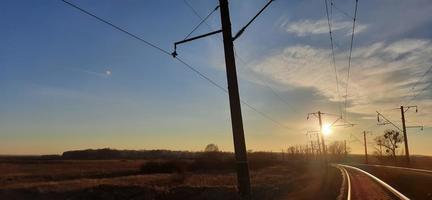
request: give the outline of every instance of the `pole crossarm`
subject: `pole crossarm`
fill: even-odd
[[[318,116],[319,118],[318,113],[320,113],[320,115],[326,115],[337,116],[339,121],[339,119],[341,119],[343,118],[339,115],[328,113],[319,112],[315,112],[313,113],[308,113],[307,115],[307,119],[309,119],[311,115],[312,115],[318,118]]]
[[[424,126],[420,125],[419,125],[417,126],[406,126],[406,128],[420,128],[423,132]]]
[[[415,108],[415,112],[417,113],[418,111],[418,107],[417,105],[414,105],[410,106],[405,106],[403,110],[404,114],[405,113],[411,108]],[[406,128],[420,128],[422,131],[424,128],[425,127],[421,125],[418,125],[414,126],[406,126]]]
[[[321,131],[317,130],[313,130],[315,131],[307,131],[306,135],[307,134],[319,133]]]
[[[339,124],[337,125],[333,125],[336,127],[352,127],[358,124]]]
[[[203,19],[201,23],[192,30],[185,39],[174,43],[174,50],[171,54],[174,58],[178,55],[176,51],[178,45],[202,38],[216,34],[222,33],[223,38],[226,73],[228,90],[223,89],[228,93],[230,109],[231,121],[234,145],[234,151],[236,163],[237,179],[238,190],[242,200],[251,200],[251,189],[249,169],[246,147],[246,143],[244,135],[243,120],[241,109],[241,102],[251,107],[240,99],[238,81],[236,67],[234,47],[233,43],[235,38],[239,37],[244,31],[268,6],[274,0],[270,0],[239,32],[234,38],[232,35],[231,23],[228,0],[219,0],[219,4],[209,15],[218,9],[220,10],[221,24],[221,29],[190,38],[187,37],[208,18],[207,17]]]
[[[353,123],[352,123],[348,121],[344,118],[342,118],[340,119],[344,121],[344,122],[343,126],[348,127],[352,127],[356,125],[358,125]]]
[[[177,47],[177,45],[185,43],[202,38],[216,34],[223,32],[221,28],[220,30],[218,30],[204,34],[190,38],[176,42],[174,44],[174,49],[173,53],[170,54],[175,58],[178,55],[176,51]]]
[[[342,118],[343,117],[339,114],[338,116],[338,114],[326,113],[325,113],[321,113],[321,114],[334,116]]]
[[[329,113],[322,113],[322,112],[319,114],[324,115],[336,116],[338,117],[331,125],[330,123],[330,127],[342,126],[347,127],[352,127],[357,124],[355,124],[348,122],[340,115],[333,114]],[[308,113],[307,118],[308,119],[309,119],[311,115],[312,115],[318,118],[318,112],[314,112],[316,113]],[[341,120],[345,122],[342,124],[335,124]]]
[[[351,123],[347,121],[341,116],[340,116],[336,121],[331,124],[331,127],[352,127],[356,125],[357,124]],[[344,123],[342,124],[337,124],[335,123],[339,121],[340,120],[344,121]]]
[[[322,116],[323,112],[322,114],[320,111],[313,113],[308,113],[307,118],[308,121],[311,115],[315,116],[318,120],[319,122],[319,126],[320,130],[318,131],[316,135],[317,137],[317,143],[320,148],[319,150],[324,156],[324,160],[327,165],[327,153],[324,138],[323,131]]]
[[[378,125],[382,125],[391,124],[403,133],[403,136],[405,148],[405,153],[406,163],[409,167],[410,163],[410,156],[408,142],[407,132],[407,128],[421,128],[421,130],[423,130],[423,126],[406,126],[405,113],[411,108],[415,108],[415,112],[418,112],[418,108],[415,104],[414,106],[400,106],[401,119],[402,123],[402,129],[397,126],[383,115],[377,111],[377,121],[380,122],[380,117],[382,117],[385,121],[382,123],[378,123]]]
[[[418,112],[418,107],[416,106],[406,106],[404,110],[404,112],[406,112],[411,108],[416,108],[415,112]]]
[[[308,113],[307,115],[307,119],[308,121],[311,115],[312,115],[316,117],[317,117],[316,113]]]
[[[343,118],[341,117],[337,118],[330,126],[331,127],[336,126],[338,126],[334,124],[336,123]]]
[[[316,117],[318,119],[320,131],[307,131],[307,133],[306,134],[310,136],[309,134],[314,133],[316,133],[317,139],[317,143],[319,148],[319,152],[323,153],[325,163],[327,163],[328,162],[327,157],[327,153],[323,131],[323,123],[322,116],[324,115],[337,116],[337,119],[332,123],[331,123],[329,127],[338,126],[349,126],[351,127],[355,125],[355,124],[350,123],[346,122],[346,121],[341,115],[337,115],[328,113],[323,113],[319,111],[318,112],[310,113],[307,114],[307,121],[312,116]],[[342,120],[346,123],[344,124],[335,124],[340,121]]]
[[[397,128],[400,131],[404,131],[401,128],[396,125],[383,115],[377,111],[376,110],[377,116],[377,121],[380,122],[381,122],[381,118],[383,118],[385,121],[381,123],[377,123],[377,125],[385,125],[390,124]]]

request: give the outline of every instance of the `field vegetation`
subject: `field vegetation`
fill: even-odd
[[[171,154],[164,151],[164,156],[160,158],[150,157],[140,157],[135,155],[131,158],[127,158],[126,154],[122,154],[121,158],[110,159],[96,154],[94,150],[88,151],[93,155],[91,156],[78,152],[86,159],[80,159],[76,156],[42,157],[4,157],[0,159],[0,199],[238,199],[236,188],[235,162],[232,153],[218,152],[175,152]],[[267,152],[249,152],[252,188],[254,199],[285,199],[289,197],[299,199],[335,199],[339,193],[341,177],[340,172],[336,169],[329,167],[327,173],[321,161],[292,155]]]

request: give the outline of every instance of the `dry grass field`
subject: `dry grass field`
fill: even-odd
[[[143,173],[141,167],[148,161],[142,160],[49,160],[45,161],[21,160],[17,161],[1,161],[0,166],[0,199],[239,199],[235,189],[236,181],[234,170],[212,170],[186,171],[166,173]],[[251,176],[254,199],[285,199],[289,197],[297,199],[335,199],[338,194],[341,180],[340,173],[335,169],[329,167],[329,172],[326,176],[325,169],[318,164],[301,162],[284,162],[273,165],[256,169],[252,167]]]

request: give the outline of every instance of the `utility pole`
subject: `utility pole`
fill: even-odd
[[[315,154],[313,142],[312,140],[310,141],[311,145],[311,150],[313,156]]]
[[[235,56],[233,46],[233,41],[229,11],[228,0],[220,0],[220,13],[221,19],[224,48],[226,69],[231,116],[232,128],[234,141],[234,145],[237,169],[238,189],[243,199],[251,199],[250,179],[249,172],[246,149],[243,126],[239,93],[236,69]]]
[[[318,110],[318,115],[320,130],[321,141],[322,149],[324,154],[324,158],[327,163],[327,153],[325,145],[324,137],[322,129],[323,129],[322,125],[322,121],[321,114],[323,114],[319,111]]]
[[[221,22],[222,28],[219,30],[193,37],[182,40],[174,43],[174,50],[171,55],[176,58],[177,54],[177,45],[178,45],[195,40],[216,34],[222,33],[223,37],[225,59],[228,89],[231,119],[232,126],[234,147],[236,162],[238,189],[242,199],[247,200],[251,199],[250,179],[246,147],[244,133],[241,109],[241,102],[239,92],[235,60],[234,47],[233,43],[246,29],[274,0],[269,0],[265,6],[242,28],[238,31],[233,38],[232,34],[230,16],[228,2],[228,0],[219,0],[219,6],[214,9],[220,9]]]
[[[401,113],[402,127],[404,138],[405,152],[406,162],[409,166],[410,164],[410,160],[408,144],[407,134],[405,120],[405,116],[404,112],[405,114],[404,106],[400,106]]]
[[[346,140],[344,140],[344,151],[346,157],[347,155],[347,151]]]
[[[326,149],[324,137],[323,132],[322,115],[329,115],[338,116],[338,118],[328,127],[339,126],[351,127],[355,125],[347,122],[340,116],[338,115],[327,113],[323,113],[320,111],[317,112],[313,113],[309,113],[308,112],[307,119],[309,119],[311,115],[312,115],[318,118],[320,129],[317,135],[317,138],[318,146],[322,148],[320,148],[322,155],[324,155],[324,160],[327,164],[327,149]],[[340,120],[341,120],[345,121],[345,123],[343,124],[335,124]],[[321,146],[320,144],[320,136],[321,138]]]
[[[319,131],[317,131],[317,142],[320,152],[324,157],[324,159],[327,163],[327,154],[325,144],[324,137],[322,129],[323,129],[322,124],[322,115],[325,114],[319,111],[315,113],[308,113],[307,118],[308,120],[309,118],[309,116],[312,115],[318,118],[319,123],[319,127],[320,127]],[[320,140],[321,137],[321,142]]]
[[[320,137],[319,133],[316,133],[317,140],[318,152],[317,154],[322,154],[322,152],[323,152],[321,148]]]
[[[416,106],[409,106],[403,107],[405,106],[399,106],[401,107],[397,109],[400,109],[401,115],[402,125],[402,129],[397,126],[383,115],[377,111],[377,118],[378,122],[380,122],[380,118],[381,116],[383,120],[384,118],[384,122],[377,124],[379,125],[383,125],[390,124],[397,128],[398,130],[403,132],[405,149],[405,156],[406,164],[409,165],[410,165],[410,159],[408,143],[407,134],[407,128],[421,128],[421,130],[423,130],[423,126],[406,126],[405,117],[405,112],[406,112],[411,108],[416,108],[415,112],[418,112],[418,107]]]
[[[364,142],[365,156],[365,163],[368,164],[368,159],[367,146],[366,131],[363,131],[364,138]]]
[[[316,151],[317,151],[317,155],[322,153],[321,148],[320,137],[319,133],[321,132],[319,131],[307,131],[307,133],[305,134],[309,135],[309,137],[313,135],[316,135],[316,140],[318,148]],[[309,116],[308,117],[309,119]]]

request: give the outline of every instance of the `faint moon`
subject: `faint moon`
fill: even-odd
[[[105,73],[107,76],[111,75],[111,71],[110,70],[106,70],[108,71],[105,71]]]

